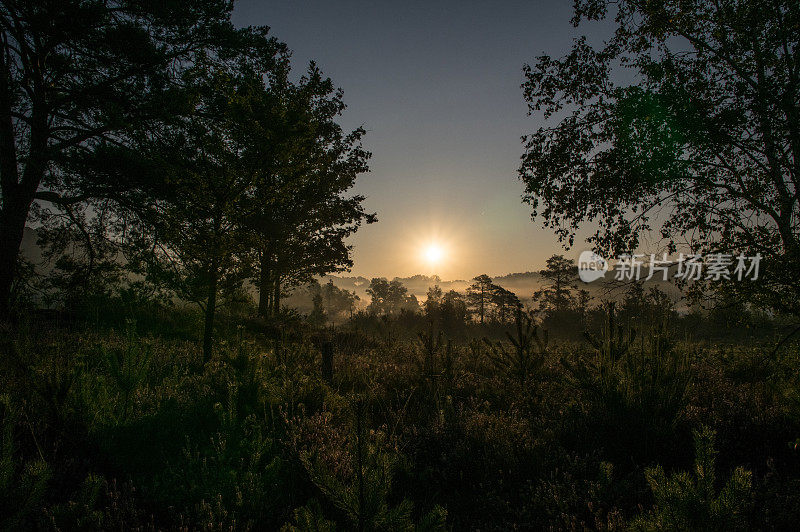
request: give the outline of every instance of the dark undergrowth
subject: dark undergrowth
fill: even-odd
[[[313,330],[295,316],[271,323],[228,316],[222,323],[214,359],[204,366],[196,340],[197,315],[155,306],[151,309],[104,311],[94,317],[31,312],[0,333],[2,443],[0,469],[0,527],[7,529],[269,530],[611,529],[792,529],[800,515],[800,389],[797,346],[787,342],[777,353],[759,346],[676,341],[664,331],[635,332],[614,326],[601,327],[582,341],[551,340],[531,322],[508,326],[506,340],[454,337],[431,328],[416,335],[392,333],[403,326],[385,321],[383,334],[356,322],[334,329]],[[320,346],[329,341],[334,347],[333,379],[322,379]]]

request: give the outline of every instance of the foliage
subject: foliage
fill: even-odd
[[[467,289],[467,297],[468,306],[473,313],[477,314],[481,323],[484,323],[485,316],[488,312],[488,308],[491,302],[491,296],[494,291],[494,286],[490,277],[485,274],[474,277],[472,284]]]
[[[630,454],[646,457],[659,449],[669,448],[669,440],[680,434],[680,419],[688,394],[690,374],[686,356],[676,352],[673,343],[664,330],[652,333],[645,344],[635,345],[636,333],[616,324],[615,304],[609,303],[607,307],[607,322],[599,338],[588,331],[584,334],[594,351],[588,359],[562,360],[573,386],[590,396],[590,407],[586,414],[587,431],[591,433],[624,434],[625,437],[611,443],[609,451],[618,456]]]
[[[494,342],[484,339],[485,343],[490,347],[491,351],[488,355],[498,369],[511,373],[523,386],[531,376],[535,376],[542,368],[548,356],[548,336],[547,331],[543,331],[540,338],[538,326],[533,322],[532,317],[518,309],[516,313],[515,323],[516,327],[516,337],[506,331],[507,337],[513,349],[508,351],[501,341]]]
[[[543,312],[562,312],[570,308],[573,304],[573,291],[576,287],[577,269],[572,260],[567,259],[562,255],[554,255],[546,260],[546,268],[540,271],[540,275],[551,284],[534,293],[533,300],[538,303],[538,311]]]
[[[116,414],[123,422],[128,416],[132,396],[138,387],[145,383],[149,371],[151,353],[147,345],[140,342],[136,334],[135,322],[131,320],[126,324],[126,344],[123,349],[112,351],[106,350],[104,346],[100,348],[106,365],[108,373],[120,396],[119,403],[122,409]]]
[[[740,467],[735,469],[723,487],[718,492],[715,484],[716,452],[714,447],[715,433],[706,426],[694,431],[694,440],[696,457],[692,474],[685,472],[674,473],[668,477],[661,466],[648,468],[645,473],[649,485],[654,494],[656,506],[650,514],[638,517],[632,524],[634,530],[747,530],[746,518],[750,503],[752,483],[752,473]]]
[[[257,175],[247,210],[247,230],[254,236],[257,267],[253,280],[259,291],[259,310],[265,317],[279,312],[282,291],[309,282],[313,277],[344,270],[352,266],[351,254],[352,246],[344,243],[362,224],[376,221],[375,213],[366,213],[362,204],[365,198],[360,195],[344,196],[353,186],[358,175],[367,172],[370,155],[360,144],[366,131],[361,127],[347,133],[336,121],[344,110],[343,93],[312,63],[297,83],[288,82],[289,71],[283,71],[270,91],[262,95],[253,110],[255,114],[254,125],[248,129],[250,146],[254,156],[249,169]]]
[[[690,429],[706,425],[715,427],[719,451],[715,466],[726,469],[745,461],[752,465],[751,493],[760,506],[723,502],[724,488],[705,501],[735,510],[735,522],[752,528],[792,522],[797,478],[795,441],[800,433],[796,345],[787,345],[775,359],[765,359],[762,347],[676,344],[671,329],[646,331],[633,339],[606,315],[606,332],[592,334],[600,349],[546,338],[533,321],[521,318],[519,328],[499,344],[452,338],[421,316],[422,334],[409,335],[404,315],[371,318],[392,329],[392,336],[374,336],[359,317],[328,332],[337,368],[331,383],[320,378],[318,342],[310,326],[287,320],[278,336],[265,335],[260,321],[220,331],[219,356],[202,365],[199,345],[161,327],[122,322],[66,328],[43,321],[1,333],[0,383],[5,391],[3,466],[4,497],[2,518],[32,526],[108,528],[154,527],[159,528],[313,529],[392,528],[619,528],[666,518],[659,508],[672,508],[659,499],[652,514],[639,515],[654,502],[648,492],[648,478],[671,487],[669,471],[691,469]],[[470,323],[467,332],[479,338],[490,324]],[[643,472],[654,463],[663,464],[664,479]],[[699,481],[690,476],[688,493],[699,493]],[[668,499],[676,506],[690,496]]]
[[[418,301],[413,294],[409,295],[406,287],[397,279],[390,281],[384,278],[373,278],[370,282],[367,292],[371,298],[371,302],[367,309],[370,313],[382,315],[396,314],[406,310],[417,311],[419,307]]]
[[[98,168],[119,162],[135,163],[136,158],[129,147],[138,130],[182,114],[186,98],[180,80],[186,69],[226,48],[231,49],[239,44],[262,50],[277,47],[277,42],[265,38],[265,28],[234,29],[229,19],[232,4],[220,0],[168,3],[95,2],[74,0],[65,2],[5,3],[0,9],[3,28],[0,94],[0,109],[5,125],[0,131],[2,201],[0,224],[0,313],[4,318],[9,312],[9,295],[23,232],[34,199],[67,208],[89,199],[105,198],[120,189],[121,180],[96,179]]]
[[[520,175],[526,186],[524,198],[544,226],[555,230],[561,241],[571,247],[578,228],[589,223],[600,227],[588,240],[605,257],[631,252],[651,230],[663,237],[667,249],[750,256],[761,255],[763,273],[757,282],[711,283],[760,304],[796,314],[798,283],[789,266],[797,261],[798,245],[796,188],[800,179],[795,148],[800,132],[797,117],[800,87],[795,80],[800,12],[795,1],[768,4],[754,0],[739,2],[656,2],[581,0],[575,3],[573,22],[608,20],[615,32],[600,46],[594,47],[585,36],[575,39],[571,50],[561,59],[543,55],[525,67],[524,94],[530,113],[542,114],[549,123],[526,137]]]
[[[7,530],[19,529],[31,525],[31,519],[42,502],[51,474],[48,464],[42,459],[26,462],[21,461],[15,450],[14,433],[19,414],[19,409],[8,395],[1,395],[0,400],[0,408],[2,435],[2,447],[0,451],[0,507],[0,528]]]
[[[357,303],[360,299],[355,293],[347,290],[341,289],[335,286],[332,279],[322,285],[315,279],[310,282],[307,287],[307,291],[312,295],[312,303],[314,304],[313,313],[318,308],[329,319],[335,322],[339,322],[351,317],[355,311]]]

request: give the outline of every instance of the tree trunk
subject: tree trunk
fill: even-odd
[[[270,280],[269,255],[265,249],[261,255],[260,262],[259,295],[258,312],[260,316],[267,318],[270,314],[272,301],[271,300],[272,290]]]
[[[216,305],[218,279],[219,275],[217,270],[216,263],[212,268],[206,307],[205,312],[205,320],[203,346],[203,359],[204,363],[209,362],[211,358],[213,349],[213,333]]]
[[[11,292],[14,280],[16,267],[28,212],[31,202],[17,197],[7,196],[3,198],[3,205],[0,211],[0,321],[9,320],[11,309]]]

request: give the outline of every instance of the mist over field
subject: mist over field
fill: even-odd
[[[494,277],[492,282],[515,294],[524,306],[534,306],[533,294],[549,285],[539,272],[530,272],[511,273]],[[471,283],[467,280],[444,280],[438,277],[418,274],[410,277],[390,277],[389,280],[398,280],[407,290],[409,295],[415,296],[419,302],[424,302],[430,288],[437,286],[445,292],[452,290],[465,295]],[[594,302],[607,301],[623,301],[628,283],[615,280],[613,270],[599,281],[588,283],[576,281],[576,286],[587,291]],[[341,275],[325,275],[316,279],[317,283],[324,284],[330,281],[339,289],[355,293],[358,297],[355,308],[363,311],[369,306],[370,297],[367,292],[372,278]],[[42,257],[42,251],[37,244],[37,235],[34,229],[26,228],[22,246],[22,254],[43,272],[50,271],[55,259],[46,260]],[[683,313],[688,312],[688,305],[682,290],[672,282],[659,279],[652,279],[641,282],[645,291],[652,287],[656,287],[666,293],[674,302],[676,311]],[[299,286],[289,292],[284,302],[286,306],[302,313],[310,313],[313,308],[313,295],[308,286]],[[248,286],[249,293],[257,296],[257,289],[253,286]]]
[[[493,277],[494,283],[512,292],[526,305],[532,305],[532,294],[548,285],[539,272],[525,272],[523,273],[512,273]],[[409,294],[413,295],[420,301],[424,301],[430,288],[438,286],[444,291],[454,290],[465,294],[472,281],[462,280],[443,280],[435,276],[416,275],[411,277],[399,277],[389,278],[399,280],[408,290]],[[613,280],[613,274],[607,274],[608,279],[590,283],[579,283],[580,288],[587,290],[595,301],[605,300],[620,301],[624,296],[626,283]],[[370,300],[367,290],[370,282],[369,278],[330,275],[320,278],[319,282],[323,284],[331,280],[337,288],[353,292],[359,297],[359,308],[366,308]],[[674,299],[678,312],[687,312],[687,304],[683,299],[681,290],[668,281],[653,279],[642,283],[644,288],[657,287]],[[302,312],[309,312],[313,306],[311,296],[306,288],[302,287],[295,290],[287,299],[286,303]]]

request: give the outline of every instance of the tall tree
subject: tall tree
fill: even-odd
[[[260,177],[254,193],[251,226],[258,240],[259,267],[255,281],[259,289],[259,312],[266,317],[280,310],[280,301],[283,289],[306,283],[313,277],[344,270],[352,266],[351,247],[344,242],[361,224],[375,222],[375,215],[367,213],[362,206],[363,195],[346,196],[359,174],[368,171],[367,161],[371,155],[361,147],[362,127],[346,134],[336,120],[345,107],[341,91],[335,89],[331,80],[324,77],[314,63],[296,85],[286,80],[264,99],[265,119],[254,142],[261,155],[259,159]]]
[[[491,300],[496,309],[497,320],[501,323],[505,323],[509,317],[511,317],[515,315],[514,311],[522,307],[521,302],[516,294],[498,285],[494,285],[491,296]]]
[[[763,256],[763,271],[757,283],[725,283],[729,289],[752,296],[757,302],[790,312],[800,313],[800,281],[794,272],[800,253],[800,190],[800,3],[788,0],[646,2],[639,0],[576,0],[573,24],[614,17],[615,33],[601,48],[592,47],[585,37],[576,40],[570,53],[559,59],[543,56],[525,70],[524,94],[531,113],[542,113],[546,119],[564,117],[527,137],[520,174],[526,185],[525,199],[548,228],[553,227],[568,247],[572,245],[578,226],[594,222],[600,227],[590,240],[600,253],[631,253],[639,244],[642,233],[658,228],[673,252],[678,246],[702,253],[716,252]],[[619,76],[619,67],[629,71]],[[621,83],[635,78],[636,84]]]
[[[148,154],[160,163],[161,180],[149,179],[147,188],[148,208],[136,211],[143,223],[144,251],[139,256],[148,273],[157,275],[159,281],[168,283],[183,299],[198,303],[204,311],[203,353],[206,361],[211,358],[215,317],[219,292],[234,289],[249,275],[248,260],[252,242],[245,230],[244,212],[256,177],[248,134],[253,128],[253,101],[263,92],[265,75],[244,71],[236,75],[230,72],[201,68],[191,81],[196,87],[195,111],[177,127],[170,127],[154,138]]]
[[[62,196],[66,176],[63,166],[69,157],[90,152],[104,142],[123,143],[131,130],[172,112],[178,102],[171,79],[210,45],[232,29],[229,20],[231,4],[223,0],[207,0],[191,2],[146,2],[71,0],[4,1],[0,2],[0,190],[3,196],[0,211],[0,319],[8,316],[10,291],[24,228],[33,202],[43,200],[67,204],[84,198]]]
[[[545,268],[539,272],[547,284],[533,293],[533,300],[539,304],[539,311],[553,313],[559,313],[570,309],[574,302],[573,290],[576,289],[577,269],[573,261],[566,258],[562,255],[556,254],[547,259]]]
[[[484,323],[484,319],[490,307],[492,294],[494,290],[494,286],[490,277],[486,274],[482,274],[473,278],[473,283],[467,288],[467,301],[470,307],[479,317],[480,323]]]

